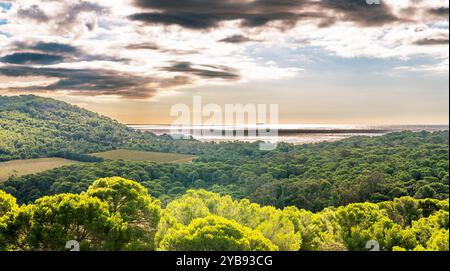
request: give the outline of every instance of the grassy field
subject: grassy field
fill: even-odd
[[[56,168],[77,163],[79,162],[60,158],[40,158],[38,159],[16,160],[5,162],[0,163],[0,182],[6,181],[9,177],[14,176],[20,176],[37,173]]]
[[[196,157],[191,155],[177,154],[170,153],[148,152],[137,151],[125,150],[116,150],[112,151],[91,154],[91,155],[102,158],[110,160],[117,160],[122,159],[120,160],[137,161],[148,161],[168,163],[189,163],[193,161]]]
[[[38,173],[56,168],[73,164],[80,162],[59,158],[40,158],[38,159],[16,160],[0,163],[0,182],[7,181],[12,176],[20,176]],[[125,150],[115,150],[106,152],[91,154],[94,156],[103,158],[109,160],[119,160],[119,159],[131,161],[148,161],[168,163],[190,163],[197,157],[190,155],[176,154],[168,153],[148,152]]]

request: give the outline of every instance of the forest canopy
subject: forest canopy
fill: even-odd
[[[374,240],[379,243],[382,250],[448,250],[449,204],[448,200],[425,199],[421,200],[405,197],[382,203],[358,203],[336,208],[328,208],[316,213],[292,207],[280,209],[270,206],[261,206],[246,199],[238,201],[231,198],[203,190],[190,190],[184,195],[161,209],[160,203],[149,195],[146,189],[137,182],[116,177],[96,180],[87,191],[80,194],[61,194],[40,198],[31,204],[18,206],[14,197],[0,190],[0,249],[25,251],[34,250],[65,250],[67,241],[76,240],[82,250],[125,250],[198,251],[235,251],[366,250],[367,241]]]

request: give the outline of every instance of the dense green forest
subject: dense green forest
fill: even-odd
[[[93,158],[86,155],[90,153],[112,150],[122,148],[135,149],[139,150],[144,146],[148,149],[156,151],[173,152],[187,153],[192,152],[193,147],[184,148],[182,139],[173,147],[169,147],[173,141],[169,136],[157,137],[149,132],[141,132],[133,130],[122,124],[103,116],[60,101],[31,95],[23,95],[21,96],[0,96],[0,162],[17,159],[24,159],[44,157],[60,157],[90,162]],[[202,145],[198,142],[191,141],[186,145]]]
[[[0,250],[65,250],[65,245],[68,240],[78,240],[82,250],[152,250],[175,251],[236,251],[365,250],[368,240],[377,240],[382,250],[448,250],[449,222],[449,202],[429,199],[421,200],[406,197],[376,204],[370,203],[359,203],[337,208],[328,208],[320,212],[314,213],[294,207],[279,209],[270,206],[264,207],[246,200],[237,201],[228,196],[223,196],[203,190],[191,190],[162,209],[159,201],[148,195],[146,188],[136,182],[116,177],[97,180],[82,194],[63,194],[43,197],[28,205],[18,206],[14,197],[0,191]]]
[[[124,126],[99,115],[59,101],[32,96],[20,96],[6,97],[0,96],[0,150],[0,161],[51,156],[55,153],[59,153],[63,151],[79,153],[85,153],[95,151],[109,150],[126,140],[129,130]]]
[[[221,143],[204,143],[194,140],[175,140],[168,136],[156,136],[151,133],[134,131],[110,119],[62,102],[33,96],[0,97],[0,161],[41,157],[62,157],[85,162],[32,175],[13,177],[8,181],[0,184],[0,250],[63,250],[67,240],[80,240],[83,250],[365,250],[367,240],[378,240],[383,250],[448,250],[449,146],[449,132],[400,132],[378,137],[356,137],[331,143],[296,145],[280,143],[275,151],[261,151],[258,143],[229,142]],[[102,160],[89,155],[90,153],[116,149],[123,149],[191,154],[198,156],[192,164],[182,164]]]
[[[14,178],[4,184],[0,184],[0,188],[12,194],[21,202],[29,203],[43,196],[64,193],[79,193],[84,191],[98,178],[118,176],[138,181],[149,189],[151,195],[159,199],[165,204],[185,193],[189,189],[205,189],[238,199],[247,198],[262,205],[272,205],[277,207],[294,206],[316,212],[330,206],[339,206],[357,202],[380,202],[404,196],[419,198],[447,199],[449,195],[448,158],[448,132],[423,133],[402,132],[374,138],[366,137],[358,137],[332,143],[296,146],[283,144],[274,152],[260,152],[257,143],[251,144],[239,143],[213,144],[215,151],[211,153],[201,154],[193,164],[169,164],[145,162],[110,161],[80,164],[56,169],[38,174]]]

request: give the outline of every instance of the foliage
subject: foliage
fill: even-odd
[[[107,204],[98,199],[83,195],[60,194],[55,196],[48,196],[37,200],[35,204],[22,206],[15,212],[9,216],[6,231],[3,236],[8,242],[7,246],[14,250],[65,250],[66,243],[71,240],[77,240],[80,244],[82,250],[105,250],[115,248],[114,244],[120,235],[123,227],[125,226],[120,218],[113,216],[109,213]]]
[[[65,194],[43,197],[33,204],[17,206],[13,197],[3,192],[0,195],[2,214],[0,218],[0,250],[64,250],[67,240],[78,240],[83,250],[151,250],[234,251],[258,251],[281,250],[286,251],[367,250],[366,245],[369,240],[377,240],[382,250],[448,250],[448,237],[449,223],[448,200],[441,201],[428,199],[420,200],[407,197],[377,204],[371,203],[358,203],[336,208],[328,208],[316,213],[292,207],[281,209],[268,206],[261,206],[246,200],[237,201],[228,196],[223,196],[203,190],[191,190],[161,210],[158,202],[150,198],[144,188],[136,182],[120,178],[96,180],[89,190],[81,195]],[[409,206],[402,209],[398,206]]]
[[[126,233],[127,242],[126,249],[137,250],[154,250],[154,237],[159,222],[161,209],[159,201],[155,201],[149,196],[146,188],[136,182],[117,177],[111,178],[100,179],[94,182],[89,188],[86,194],[90,196],[98,198],[108,203],[110,213],[114,215],[119,215],[128,226]]]
[[[18,206],[14,197],[8,194],[1,190],[0,191],[0,217],[2,217],[6,216],[9,212],[14,211],[18,208]]]
[[[78,158],[77,154],[81,154],[112,149],[133,137],[135,133],[129,128],[110,119],[66,103],[54,100],[30,95],[26,96],[0,96],[0,152],[0,161],[54,156],[63,154]],[[146,133],[146,138],[155,138],[152,134]]]
[[[252,204],[247,200],[235,201],[229,196],[220,197],[220,195],[202,190],[198,191],[190,190],[185,195],[169,204],[165,210],[168,215],[162,219],[170,219],[173,223],[164,223],[161,225],[178,225],[189,226],[195,219],[204,218],[213,215],[236,221],[244,226],[261,233],[264,237],[268,239],[280,250],[286,251],[293,250],[291,251],[299,250],[301,245],[301,238],[300,234],[295,232],[294,225],[282,211],[272,207],[262,207],[256,204]],[[160,227],[160,237],[170,231],[165,227]]]
[[[160,246],[160,250],[177,251],[266,251],[277,250],[277,247],[275,246],[258,231],[254,231],[235,222],[227,219],[216,216],[210,216],[193,220],[188,226],[182,227],[167,234],[162,241]]]
[[[0,191],[0,251],[5,250],[7,250],[9,247],[7,240],[6,241],[7,231],[8,219],[13,213],[17,212],[18,208],[19,208],[14,197],[8,194],[1,190]]]

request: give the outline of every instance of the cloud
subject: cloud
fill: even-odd
[[[66,53],[75,53],[79,52],[78,48],[75,47],[71,45],[53,42],[49,43],[45,42],[39,42],[35,44],[28,47],[28,49],[30,49],[43,52]]]
[[[126,49],[135,50],[159,50],[160,48],[157,44],[151,43],[136,43],[134,44],[130,44],[126,46]]]
[[[97,17],[106,14],[110,11],[98,3],[85,0],[54,1],[52,0],[43,0],[36,4],[32,0],[30,4],[26,1],[18,1],[18,7],[16,13],[16,18],[19,22],[28,20],[46,27],[49,31],[60,34],[73,33],[77,35],[83,32],[88,32],[93,30],[97,25]]]
[[[131,74],[116,71],[108,70],[76,69],[50,68],[34,68],[22,66],[6,66],[0,68],[0,75],[11,77],[35,76],[58,79],[56,81],[42,86],[35,86],[24,88],[6,88],[7,91],[13,91],[20,92],[27,91],[36,92],[43,91],[47,92],[56,91],[71,91],[75,94],[92,96],[105,95],[116,95],[124,98],[141,99],[152,97],[161,87],[173,87],[191,83],[188,78],[179,76],[165,79],[158,79],[147,77],[135,76]]]
[[[240,76],[236,69],[221,65],[198,65],[188,62],[177,62],[171,66],[163,68],[164,71],[192,74],[202,78],[216,79],[231,80],[239,80]]]
[[[0,58],[0,62],[2,62],[12,64],[30,64],[49,65],[63,62],[64,58],[64,57],[57,55],[48,54],[32,53],[16,53],[8,55],[7,55]]]
[[[295,1],[283,0],[262,0],[250,1],[218,0],[214,1],[206,0],[186,0],[182,1],[168,0],[136,0],[135,2],[138,7],[153,10],[149,12],[143,12],[134,14],[129,17],[130,19],[145,22],[151,24],[178,25],[183,27],[197,30],[214,28],[219,26],[221,22],[227,21],[240,20],[243,27],[256,27],[263,26],[274,21],[282,21],[286,24],[293,25],[298,21],[304,18],[313,17],[320,17],[320,13],[311,14],[306,11],[301,11],[300,8],[311,3],[307,0],[299,0]]]
[[[192,50],[174,49],[170,49],[164,48],[155,43],[154,43],[148,42],[150,43],[138,43],[126,45],[125,48],[129,50],[142,50],[157,51],[161,53],[165,53],[173,55],[185,55],[194,54],[198,53],[198,51]]]
[[[81,95],[118,95],[124,97],[150,97],[166,89],[187,86],[203,86],[219,84],[250,84],[272,80],[284,83],[283,79],[309,75],[315,63],[332,55],[339,61],[345,58],[353,58],[357,61],[366,58],[387,61],[409,60],[408,65],[430,64],[432,59],[440,63],[448,58],[448,1],[422,0],[382,0],[380,5],[367,5],[366,0],[119,0],[115,1],[93,0],[15,0],[9,10],[0,10],[0,61],[3,77],[0,77],[0,85],[8,87],[8,80],[12,80],[11,91],[19,91],[18,85],[31,91],[33,83],[36,91],[53,91],[63,90]],[[5,74],[22,74],[16,76]]]
[[[81,51],[76,47],[69,44],[54,42],[41,42],[43,41],[33,42],[29,41],[27,42],[20,41],[14,42],[10,46],[12,50],[19,51],[29,51],[41,53],[63,54],[67,55],[71,54],[75,55],[76,54],[81,54]]]
[[[25,64],[48,65],[59,63],[66,63],[84,61],[97,61],[120,62],[129,62],[129,59],[111,56],[94,54],[90,54],[82,50],[75,46],[63,43],[51,42],[14,42],[10,49],[14,53],[0,58],[0,62],[3,62],[13,64]]]
[[[449,13],[449,8],[447,7],[440,7],[438,8],[434,8],[428,9],[428,13],[432,15],[441,17],[446,18],[448,19]]]
[[[417,45],[448,45],[449,43],[449,39],[447,38],[425,38],[427,39],[422,39],[418,40],[413,44]]]
[[[133,20],[141,21],[152,24],[178,25],[188,28],[195,29],[205,29],[218,26],[218,22],[221,20],[208,15],[197,14],[191,13],[178,13],[174,14],[156,13],[140,13],[129,16]]]
[[[69,27],[73,25],[79,25],[81,23],[85,25],[88,30],[92,31],[95,27],[97,23],[96,17],[86,18],[80,18],[80,15],[84,13],[88,13],[97,15],[106,14],[108,9],[98,4],[85,1],[81,1],[70,6],[66,9],[66,13],[60,15],[63,15],[61,20],[59,21],[60,27]]]
[[[257,41],[242,35],[233,35],[226,38],[219,40],[219,42],[232,43],[244,43],[253,41]]]
[[[321,1],[307,0],[258,0],[252,1],[218,0],[213,1],[207,0],[135,0],[136,5],[144,10],[144,12],[132,14],[129,18],[151,24],[178,25],[186,28],[200,30],[209,29],[219,27],[222,22],[237,20],[241,21],[241,26],[251,28],[264,26],[272,22],[280,21],[283,28],[294,28],[298,22],[316,20],[318,25],[328,26],[340,21],[351,22],[364,26],[380,26],[403,20],[394,15],[390,7],[382,2],[380,5],[368,5],[366,0],[325,0]]]
[[[399,18],[393,14],[393,12],[389,6],[382,1],[378,4],[368,5],[366,0],[322,0],[319,5],[326,10],[332,10],[334,14],[329,20],[335,21],[338,20],[348,22],[353,22],[361,26],[380,26],[403,21],[403,19]]]
[[[38,5],[32,5],[32,6],[24,8],[22,8],[17,11],[17,15],[22,18],[30,19],[34,21],[42,23],[42,22],[46,22],[50,20],[50,18],[43,10],[42,11]]]

